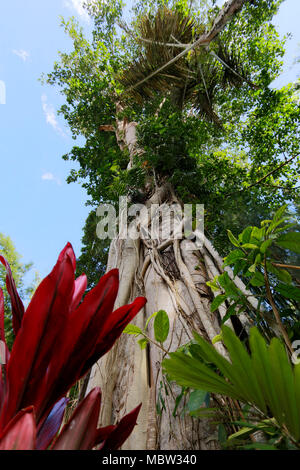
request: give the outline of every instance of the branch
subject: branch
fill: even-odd
[[[266,175],[256,182],[252,184],[246,188],[244,189],[248,189],[258,184],[277,171],[286,165],[300,154],[296,154],[289,159],[284,162],[276,168],[275,169],[271,171]]]
[[[243,192],[257,185],[276,172],[286,165],[299,155],[299,153],[296,154],[289,159],[284,162],[273,170],[268,173],[260,179],[257,181],[248,186],[247,187],[240,190],[237,192]],[[236,191],[225,195],[228,196],[229,196],[233,194],[236,194],[236,192]]]
[[[204,34],[199,37],[195,42],[189,45],[181,52],[167,63],[157,69],[146,77],[130,87],[122,94],[124,94],[136,88],[156,75],[186,55],[190,51],[201,45],[208,45],[222,30],[226,25],[231,18],[233,16],[241,9],[243,5],[247,0],[230,0],[226,2],[222,9],[217,16],[209,33]]]
[[[256,90],[260,88],[259,86],[253,83],[245,77],[243,77],[237,72],[233,69],[225,62],[213,51],[210,50],[209,47],[206,47],[207,52],[218,61],[226,68],[227,68],[241,80],[244,82],[246,82],[251,88],[256,89]]]
[[[151,39],[143,38],[135,34],[134,31],[130,30],[126,24],[122,22],[118,22],[118,26],[122,29],[135,40],[144,42],[149,44],[153,44],[162,46],[173,47],[183,49],[191,45],[189,44],[183,44],[176,40],[177,39],[172,36],[175,41],[177,41],[176,43],[169,43],[158,41]]]
[[[290,265],[279,263],[272,263],[273,266],[282,268],[291,269],[300,270],[300,266],[294,265]]]

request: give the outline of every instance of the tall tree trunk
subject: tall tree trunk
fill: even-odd
[[[138,314],[135,320],[136,325],[143,328],[148,317],[154,312],[162,309],[167,312],[170,320],[170,331],[168,339],[164,345],[168,352],[174,351],[180,346],[190,341],[194,330],[210,341],[220,332],[220,323],[226,312],[225,307],[221,305],[217,314],[210,311],[210,306],[213,296],[206,282],[222,272],[222,259],[205,236],[202,248],[197,247],[193,241],[184,238],[180,239],[155,240],[139,238],[138,240],[117,238],[111,241],[107,269],[118,268],[120,275],[120,287],[115,308],[130,302],[138,295],[144,295],[148,301],[144,310]],[[123,334],[108,354],[92,369],[87,391],[96,386],[100,386],[102,390],[101,426],[105,426],[120,419],[123,415],[142,402],[142,406],[136,428],[124,445],[123,449],[218,449],[216,430],[208,420],[199,420],[182,413],[185,403],[183,398],[175,413],[175,401],[180,392],[180,387],[167,382],[161,371],[161,363],[166,353],[151,343],[147,348],[142,350],[134,336]],[[124,120],[117,123],[116,134],[120,147],[129,149],[131,168],[133,155],[138,152],[135,133],[136,123],[128,123]],[[146,203],[149,211],[152,204],[165,204],[179,203],[169,182],[155,188]],[[218,342],[214,345],[225,358],[227,353],[222,343]],[[239,315],[240,322],[247,329],[250,323],[245,315]],[[237,286],[249,295],[241,279],[235,279]],[[257,306],[256,298],[247,297],[253,304]],[[149,322],[149,335],[154,337]],[[229,275],[233,278],[231,268],[227,268]],[[230,320],[226,323],[233,328]],[[159,404],[160,414],[156,413]]]

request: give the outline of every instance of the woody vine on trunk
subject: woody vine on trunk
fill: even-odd
[[[221,320],[226,315],[226,305],[220,305],[217,312],[212,313],[210,306],[215,295],[206,283],[223,272],[223,260],[211,243],[215,239],[219,248],[224,247],[226,215],[250,209],[250,217],[254,218],[281,203],[284,194],[279,191],[275,194],[264,186],[248,193],[239,190],[267,177],[270,165],[279,165],[276,140],[269,145],[269,156],[262,162],[263,174],[256,172],[254,166],[259,138],[253,143],[248,135],[250,122],[256,113],[257,137],[261,131],[262,111],[267,97],[275,115],[280,100],[269,92],[268,85],[280,70],[279,57],[284,49],[270,21],[281,2],[230,0],[220,9],[212,3],[207,9],[204,1],[198,9],[186,1],[155,3],[141,0],[135,4],[131,25],[122,20],[121,2],[89,2],[86,6],[96,25],[90,45],[72,21],[63,23],[74,42],[74,53],[61,55],[61,61],[48,76],[48,82],[61,85],[67,102],[61,109],[75,135],[82,134],[86,139],[85,147],[75,147],[66,158],[79,161],[81,170],[71,173],[69,181],[85,178],[84,184],[94,206],[104,202],[118,202],[120,195],[127,196],[130,203],[141,203],[146,206],[149,226],[151,208],[154,204],[166,207],[175,204],[182,208],[185,203],[204,204],[206,228],[202,246],[183,236],[164,238],[114,238],[110,244],[106,269],[119,268],[121,282],[115,308],[129,302],[138,295],[144,295],[149,301],[136,320],[136,325],[142,328],[153,313],[161,309],[167,311],[170,322],[170,333],[164,351],[151,344],[142,350],[133,337],[124,334],[111,351],[92,369],[88,390],[96,385],[102,388],[104,399],[101,421],[104,426],[142,402],[138,425],[125,445],[129,449],[213,449],[218,447],[214,427],[206,420],[197,420],[183,413],[184,401],[175,406],[181,390],[162,375],[161,363],[166,354],[191,341],[193,329],[210,341],[219,333]],[[246,309],[238,315],[226,323],[239,334],[246,334],[251,320]],[[256,298],[227,267],[230,277],[252,305],[259,306]],[[284,179],[284,171],[296,172],[291,158],[285,167],[281,167],[276,177]],[[288,134],[280,140],[281,147],[289,151],[289,145],[294,136]],[[248,161],[242,146],[247,144],[252,152],[252,160]],[[291,92],[285,90],[285,97],[291,104],[289,116],[293,116]],[[224,357],[228,355],[221,342],[214,345]],[[145,227],[142,213],[138,218],[138,227]],[[157,232],[164,233],[163,217]],[[149,322],[148,334],[153,340],[153,331]],[[292,184],[289,196],[294,197]],[[283,125],[289,126],[285,115]],[[236,197],[229,196],[235,190]]]

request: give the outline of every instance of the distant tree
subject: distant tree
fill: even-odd
[[[10,265],[15,283],[22,300],[26,303],[32,296],[39,281],[39,277],[37,271],[35,274],[35,279],[26,287],[24,279],[25,275],[32,269],[33,263],[22,263],[21,259],[22,257],[17,251],[13,242],[10,237],[0,233],[0,254],[7,260]],[[2,288],[4,295],[5,321],[5,329],[7,336],[7,342],[10,349],[13,341],[13,336],[10,299],[6,289],[6,270],[0,263],[0,287]]]
[[[76,274],[79,275],[86,273],[88,280],[88,290],[94,287],[98,282],[101,276],[105,275],[109,245],[109,240],[102,240],[97,237],[96,232],[96,228],[98,221],[96,214],[96,211],[91,211],[87,219],[83,230],[84,234],[82,238],[82,245],[81,254],[77,260]]]

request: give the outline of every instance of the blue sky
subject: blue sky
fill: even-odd
[[[68,240],[72,242],[76,255],[80,254],[82,231],[89,209],[85,206],[86,194],[79,184],[67,184],[65,180],[74,164],[62,160],[61,156],[69,151],[74,143],[62,119],[56,116],[56,111],[62,103],[62,98],[55,88],[41,85],[38,79],[42,73],[51,72],[54,61],[58,59],[57,51],[70,50],[71,44],[60,26],[60,15],[67,17],[75,14],[88,27],[88,22],[82,6],[82,0],[12,0],[2,3],[0,11],[0,192],[0,231],[11,237],[19,253],[23,254],[23,262],[32,261],[42,277],[48,274],[56,261],[58,254]],[[275,82],[278,87],[296,79],[300,67],[293,64],[295,57],[300,54],[300,0],[286,0],[282,6],[279,14],[274,22],[278,25],[281,35],[291,32],[293,36],[289,43],[285,63],[285,73]],[[4,83],[6,90],[6,103],[2,105],[1,92]]]

